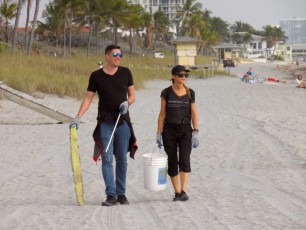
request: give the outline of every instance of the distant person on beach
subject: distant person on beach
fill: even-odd
[[[164,146],[165,151],[168,156],[168,174],[170,177],[175,193],[173,201],[185,201],[189,199],[188,195],[186,193],[186,189],[188,180],[188,176],[191,171],[190,158],[192,147],[196,148],[199,144],[198,133],[199,135],[198,120],[198,115],[196,110],[195,97],[195,92],[190,88],[185,85],[189,70],[185,66],[177,65],[172,68],[172,85],[161,91],[161,107],[158,119],[156,144],[157,143],[158,147]]]
[[[241,79],[243,81],[246,83],[250,83],[249,82],[253,75],[252,68],[250,67],[248,71],[245,73]]]
[[[101,156],[102,162],[102,173],[105,185],[106,200],[102,202],[102,206],[112,206],[118,203],[123,204],[130,204],[125,195],[126,189],[127,161],[127,152],[130,152],[130,157],[134,158],[134,155],[137,149],[136,140],[128,111],[130,106],[135,100],[135,92],[132,74],[128,68],[119,66],[123,56],[119,46],[115,45],[108,45],[105,49],[106,66],[91,73],[88,84],[87,93],[81,105],[77,116],[73,119],[69,125],[70,129],[74,125],[78,128],[81,118],[86,112],[91,104],[95,94],[97,92],[99,96],[98,109],[97,124],[93,134],[95,144],[93,160],[97,161]],[[115,157],[116,161],[116,166],[114,171],[113,163]]]
[[[279,80],[272,77],[268,77],[268,81],[275,82],[287,83],[286,82],[285,80]]]
[[[296,87],[299,88],[306,88],[306,83],[304,80],[303,82],[302,75],[299,74],[296,79],[297,85]]]
[[[101,61],[99,61],[98,64],[99,69],[102,69],[103,67],[103,62]]]

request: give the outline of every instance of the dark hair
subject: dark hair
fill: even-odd
[[[105,49],[105,54],[109,53],[114,49],[120,49],[120,46],[112,44],[112,45],[107,46]]]

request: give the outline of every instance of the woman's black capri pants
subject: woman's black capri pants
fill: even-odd
[[[190,124],[180,124],[180,125],[165,123],[163,129],[162,135],[164,147],[165,151],[168,156],[168,175],[171,177],[178,175],[178,172],[187,172],[185,173],[191,172],[190,162],[190,158],[192,146],[191,140],[192,138],[192,129]]]

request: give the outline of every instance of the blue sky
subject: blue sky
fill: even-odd
[[[219,17],[231,24],[232,24],[236,21],[242,21],[249,24],[258,30],[261,30],[263,26],[270,25],[275,25],[279,24],[279,19],[286,19],[296,17],[302,18],[306,18],[306,0],[199,0],[203,5],[203,9],[207,9],[211,11],[213,16]],[[23,27],[25,23],[26,13],[26,5],[24,5],[22,13],[19,27]],[[41,0],[39,17],[41,17],[42,12],[45,7],[45,4],[49,2],[49,0]],[[33,0],[32,12],[31,15],[34,15],[35,0]]]

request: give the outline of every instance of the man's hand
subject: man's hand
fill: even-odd
[[[121,103],[119,107],[119,114],[123,115],[127,113],[128,111],[129,106],[129,102],[127,101],[125,101]]]
[[[70,130],[73,126],[76,126],[76,129],[78,129],[81,118],[82,117],[76,117],[70,122],[69,127]]]

